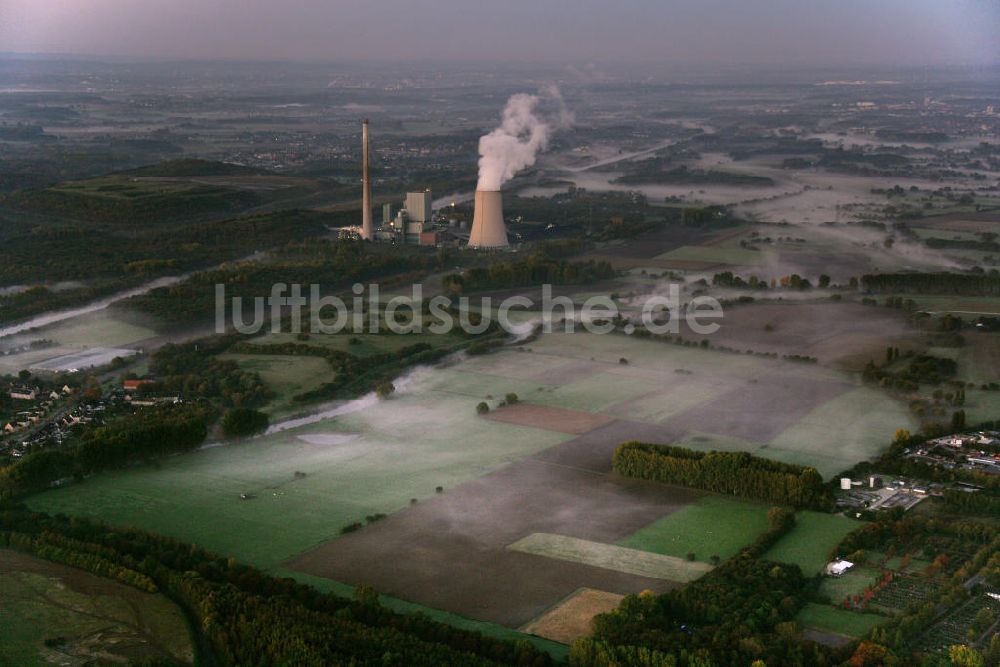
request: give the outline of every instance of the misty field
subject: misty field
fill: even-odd
[[[674,262],[702,262],[715,265],[754,266],[767,262],[767,254],[738,247],[712,246],[704,245],[702,246],[685,246],[660,255],[655,258],[669,266]]]
[[[51,340],[55,345],[10,355],[0,355],[0,374],[16,374],[21,370],[42,365],[47,361],[61,356],[73,354],[92,348],[129,346],[157,335],[152,323],[143,324],[121,319],[108,309],[54,323],[41,328],[23,332],[4,339],[4,347],[17,347],[39,339]]]
[[[723,560],[728,559],[767,530],[767,506],[726,497],[711,495],[699,499],[695,502],[643,528],[617,543],[622,546],[685,559],[692,552],[697,562],[710,563],[714,555]]]
[[[582,586],[622,595],[647,589],[664,590],[708,567],[712,555],[724,558],[755,538],[766,522],[766,507],[711,497],[675,487],[634,482],[609,474],[612,450],[626,439],[679,443],[702,449],[736,449],[817,467],[827,477],[882,450],[899,422],[894,403],[875,390],[861,387],[848,375],[822,366],[675,345],[619,335],[547,334],[525,346],[481,356],[458,355],[437,366],[417,369],[395,381],[397,392],[387,401],[368,396],[316,415],[284,423],[277,432],[243,442],[213,446],[146,465],[100,475],[32,497],[29,504],[42,511],[80,514],[173,536],[275,572],[293,571],[347,584],[370,583],[386,595],[475,619],[518,628]],[[829,549],[856,523],[805,512],[794,532],[776,545],[769,556],[819,570]],[[590,544],[583,559],[564,561],[555,553],[513,551],[507,547],[537,532]],[[256,369],[291,388],[319,369],[274,366]],[[678,566],[672,580],[654,578],[637,555]],[[518,408],[499,406],[508,393],[518,394]],[[490,419],[476,414],[480,401],[491,407]],[[860,405],[875,416],[856,419]]]
[[[95,476],[77,484],[33,497],[31,505],[45,511],[82,514],[120,525],[132,525],[204,545],[210,549],[268,569],[339,534],[344,525],[365,521],[368,515],[393,512],[409,505],[411,497],[421,500],[434,496],[436,487],[450,488],[504,464],[560,442],[571,436],[480,419],[474,413],[478,397],[453,392],[447,371],[421,370],[391,400],[361,402],[359,411],[244,442],[205,448],[194,453],[166,458],[158,463]]]
[[[895,428],[908,425],[891,401],[874,390],[855,386],[839,372],[815,366],[715,352],[614,335],[549,334],[529,345],[530,351],[507,351],[421,371],[396,383],[400,391],[389,400],[358,403],[355,411],[254,440],[165,459],[157,464],[94,476],[83,483],[44,493],[31,501],[45,511],[82,513],[114,523],[137,526],[197,542],[267,568],[337,535],[344,526],[378,513],[389,513],[433,495],[437,486],[447,489],[574,437],[538,422],[530,426],[480,419],[474,409],[481,400],[495,407],[507,393],[517,393],[522,402],[616,418],[598,431],[610,449],[637,429],[653,440],[713,448],[712,435],[757,454],[817,466],[826,477],[882,450]],[[291,385],[302,381],[276,367],[262,370]],[[856,419],[858,406],[865,406],[870,417]]]
[[[905,406],[879,390],[861,385],[854,376],[819,365],[790,362],[742,354],[733,354],[617,335],[547,334],[527,347],[530,351],[474,358],[456,368],[456,386],[466,387],[483,375],[496,376],[497,387],[513,382],[520,399],[548,406],[612,415],[622,424],[655,425],[656,438],[700,449],[742,450],[787,462],[814,466],[827,478],[884,450],[897,428],[915,428],[914,419]],[[512,372],[510,359],[520,354],[529,357]]]

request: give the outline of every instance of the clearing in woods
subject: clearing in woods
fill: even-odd
[[[817,603],[807,603],[796,616],[795,620],[802,626],[853,638],[861,637],[874,627],[887,621],[886,617],[875,614],[857,612]]]
[[[796,522],[795,527],[780,539],[762,557],[767,560],[797,564],[806,576],[821,572],[829,560],[830,553],[842,540],[847,534],[861,527],[863,523],[837,515],[808,511],[800,511],[795,514]]]

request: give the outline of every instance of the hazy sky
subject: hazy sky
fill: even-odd
[[[1000,0],[495,0],[185,0],[0,0],[0,52],[48,52],[159,57],[265,59],[436,59],[663,62],[693,63],[830,64],[1000,62]]]

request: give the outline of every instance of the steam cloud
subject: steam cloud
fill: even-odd
[[[572,116],[566,108],[558,88],[551,86],[538,95],[521,93],[513,95],[509,98],[503,112],[501,125],[479,140],[479,176],[477,190],[498,190],[519,171],[534,164],[538,153],[546,149],[553,130],[572,124]],[[552,119],[545,118],[538,108],[543,99],[555,102],[558,107],[558,114]]]

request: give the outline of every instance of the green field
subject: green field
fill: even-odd
[[[714,495],[709,495],[664,517],[616,543],[622,546],[686,559],[688,553],[693,553],[699,562],[710,562],[713,555],[725,560],[733,555],[767,529],[767,506]]]
[[[781,538],[763,557],[769,560],[799,565],[807,576],[822,571],[829,560],[830,552],[847,534],[863,525],[862,523],[837,515],[808,511],[801,511],[796,514],[796,524],[792,531]]]
[[[777,436],[760,455],[786,462],[811,465],[828,477],[848,468],[856,462],[868,459],[885,448],[898,428],[918,429],[914,417],[906,405],[881,391],[870,387],[859,387],[822,404],[806,415],[794,425]]]
[[[202,544],[219,552],[267,568],[338,535],[341,528],[374,513],[398,511],[412,499],[428,498],[438,485],[449,488],[479,476],[505,463],[560,443],[571,436],[542,429],[477,418],[474,406],[483,399],[495,404],[508,392],[516,392],[523,401],[579,410],[616,410],[632,396],[642,400],[644,409],[661,399],[669,413],[671,396],[680,396],[688,382],[697,396],[712,397],[718,384],[763,391],[754,381],[777,369],[783,376],[823,381],[843,377],[828,369],[613,336],[552,333],[530,344],[531,352],[511,351],[469,358],[457,364],[420,370],[397,381],[397,394],[386,402],[371,401],[354,404],[358,410],[243,443],[169,458],[156,464],[95,476],[82,483],[35,496],[31,505],[46,511],[86,514],[112,523],[133,525]],[[243,359],[291,394],[301,371],[317,361],[295,357],[286,368],[265,358]],[[728,550],[755,531],[748,530],[729,544],[678,548],[681,556],[693,550],[701,560]],[[809,429],[837,431],[846,419],[839,409],[810,420]],[[853,451],[820,466],[821,473],[832,475],[862,454],[879,451],[874,443],[869,450]],[[807,441],[785,458],[812,464],[817,447]],[[771,452],[748,440],[747,448],[765,456]],[[675,368],[697,369],[693,375],[676,374]],[[798,532],[807,529],[810,515],[805,514]],[[732,448],[739,448],[744,441],[728,438]],[[627,366],[617,362],[623,355],[631,361]],[[832,543],[819,549],[823,559]],[[242,492],[256,497],[241,502]]]
[[[130,226],[154,220],[158,222],[177,220],[186,222],[197,215],[230,213],[263,203],[269,199],[258,192],[229,186],[223,181],[213,181],[207,178],[201,179],[132,177],[124,175],[112,175],[99,178],[63,182],[47,188],[16,193],[7,198],[7,204],[19,209],[85,221],[117,223]]]
[[[279,415],[302,409],[302,403],[294,400],[296,395],[313,390],[334,379],[334,373],[326,359],[317,357],[290,355],[270,355],[224,354],[219,358],[235,361],[243,371],[258,373],[265,385],[275,393],[274,398],[263,409],[272,415]]]
[[[886,621],[886,617],[874,614],[856,612],[827,605],[814,603],[807,603],[796,616],[795,620],[803,626],[855,638],[863,636],[872,628]]]
[[[201,544],[215,551],[264,568],[276,568],[286,559],[337,536],[341,528],[377,512],[390,513],[408,505],[411,498],[424,499],[434,495],[436,486],[453,487],[500,466],[565,440],[568,436],[543,430],[480,419],[475,412],[476,403],[491,390],[501,397],[510,386],[485,375],[469,393],[457,393],[451,382],[455,371],[424,368],[397,382],[398,393],[388,401],[364,400],[353,405],[359,410],[234,445],[211,447],[149,465],[95,476],[82,483],[33,496],[31,506],[46,511],[88,515],[120,525],[132,525]],[[252,495],[253,499],[240,500],[243,493]],[[295,472],[307,473],[297,480]]]
[[[843,382],[844,374],[820,367],[679,346],[614,335],[550,334],[519,348],[414,371],[396,379],[397,393],[387,401],[366,397],[350,403],[341,412],[286,424],[287,430],[227,446],[210,446],[193,453],[165,458],[157,463],[104,474],[32,497],[28,503],[38,510],[90,516],[117,525],[129,525],[190,541],[278,574],[288,559],[337,537],[343,527],[376,513],[390,513],[433,496],[438,485],[446,490],[573,437],[545,429],[478,418],[474,406],[484,400],[495,406],[506,393],[515,392],[525,402],[647,420],[654,424],[741,390],[757,397],[768,391],[767,379],[773,374],[783,383]],[[674,576],[705,567],[713,554],[725,559],[765,529],[766,507],[712,496],[644,528],[618,546],[605,545],[616,553],[661,554],[660,562],[684,565]],[[805,512],[799,514],[800,525],[767,556],[802,563],[812,572],[822,567],[829,549],[856,524],[845,519]],[[255,368],[285,399],[328,368],[320,358],[240,355],[236,361]],[[825,412],[821,404],[797,427],[836,432],[847,419],[842,412],[866,397],[851,390]],[[769,450],[753,439],[691,432],[688,439],[704,447],[743,448],[767,456]],[[880,451],[874,434],[863,447],[821,464],[820,471],[831,475],[859,456]],[[819,445],[806,439],[786,456],[810,464]],[[684,557],[693,550],[698,561],[689,564]],[[395,345],[407,337],[386,338],[386,344]],[[862,420],[862,427],[874,431],[876,426]]]
[[[347,333],[329,334],[311,334],[307,341],[298,340],[295,334],[287,333],[271,334],[252,342],[262,344],[303,344],[351,354],[358,357],[364,357],[377,354],[398,352],[402,348],[418,344],[427,344],[436,349],[450,347],[461,341],[457,336],[428,333],[399,335],[388,333],[379,334],[364,334],[356,335]]]
[[[765,263],[769,255],[765,252],[750,250],[738,247],[708,246],[684,246],[654,257],[656,260],[666,262],[676,261],[691,262],[689,261],[734,265],[756,265]]]
[[[156,336],[157,332],[151,328],[122,320],[114,316],[113,312],[104,310],[56,324],[39,332],[38,337],[51,339],[63,345],[91,347],[95,346],[112,347],[133,343]]]
[[[857,565],[839,577],[824,577],[821,583],[820,592],[829,598],[832,604],[837,605],[845,599],[864,592],[865,588],[872,585],[880,576],[880,571]]]

